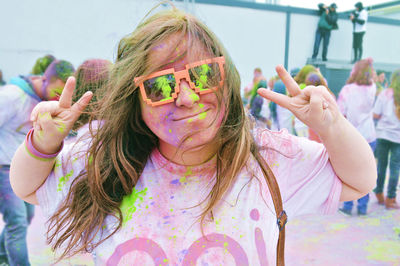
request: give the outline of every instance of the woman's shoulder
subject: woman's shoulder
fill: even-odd
[[[272,131],[268,129],[258,128],[254,128],[253,133],[255,141],[260,149],[261,150],[265,150],[268,152],[276,152],[286,157],[294,157],[301,152],[302,148],[302,144],[300,139],[295,136],[290,134],[285,128],[279,131]]]
[[[59,154],[58,158],[61,162],[64,165],[73,164],[75,167],[78,162],[79,165],[84,166],[84,163],[87,157],[88,151],[92,142],[91,135],[86,133],[82,136],[78,138],[76,137],[66,142],[60,154]]]

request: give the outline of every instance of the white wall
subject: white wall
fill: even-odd
[[[59,58],[71,61],[76,67],[87,58],[105,58],[113,61],[119,39],[132,31],[139,22],[157,1],[151,0],[142,1],[136,0],[71,0],[67,1],[57,0],[17,0],[2,0],[0,6],[2,13],[0,20],[2,31],[0,46],[0,66],[6,80],[15,75],[28,73],[37,58],[49,53]],[[176,3],[177,7],[187,8],[194,13],[212,29],[222,41],[231,55],[242,76],[242,84],[245,85],[251,81],[254,67],[261,67],[266,77],[274,75],[274,66],[284,63],[286,17],[285,13],[279,12],[213,5]],[[400,26],[369,23],[364,42],[364,56],[373,56],[376,61],[400,65],[400,54],[398,50],[400,46]],[[302,66],[311,55],[318,16],[291,14],[291,32],[289,49],[289,68]],[[347,20],[339,20],[339,30],[332,32],[328,58],[350,60],[352,36],[352,24]]]
[[[206,23],[216,34],[220,38],[233,59],[241,75],[243,85],[249,84],[253,77],[253,71],[255,67],[260,67],[267,78],[276,74],[273,67],[278,64],[283,64],[284,60],[286,16],[282,13],[269,11],[230,7],[223,7],[212,5],[203,5],[199,4],[196,9],[196,15]]]

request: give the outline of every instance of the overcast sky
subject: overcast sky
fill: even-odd
[[[319,0],[280,0],[280,4],[283,5],[287,6],[287,5],[291,6],[307,8],[313,9],[317,9],[318,4],[320,3],[324,3],[328,5],[329,5],[334,2],[337,4],[338,8],[337,7],[337,12],[341,12],[346,11],[353,9],[354,9],[354,4],[360,1],[358,0],[331,0],[327,1]],[[364,0],[360,2],[362,2],[364,6],[369,6],[383,3],[390,2],[391,1],[385,0]],[[265,2],[265,0],[256,0],[256,2]]]

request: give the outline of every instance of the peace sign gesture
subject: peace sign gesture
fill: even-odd
[[[93,93],[89,91],[84,94],[77,102],[72,105],[72,98],[76,82],[74,77],[69,77],[61,94],[59,101],[44,101],[35,106],[31,114],[30,118],[34,126],[34,131],[33,140],[35,148],[41,152],[47,154],[51,154],[59,150],[61,144],[82,112],[88,104],[92,97]]]
[[[289,92],[290,96],[283,95],[263,88],[258,90],[259,95],[289,110],[300,120],[319,134],[322,134],[339,119],[340,113],[335,100],[324,86],[308,86],[302,90],[299,87],[295,81],[285,69],[282,65],[276,66],[276,71]]]

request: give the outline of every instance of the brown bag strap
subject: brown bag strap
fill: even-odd
[[[285,234],[285,226],[287,222],[287,215],[283,208],[282,200],[279,187],[275,177],[272,171],[262,156],[257,152],[256,152],[255,156],[257,160],[263,167],[261,167],[262,171],[267,183],[273,202],[277,218],[277,223],[279,230],[279,236],[278,240],[277,249],[276,266],[285,266],[284,256]]]

